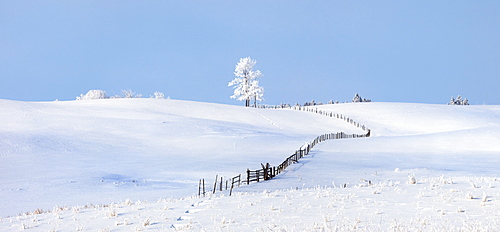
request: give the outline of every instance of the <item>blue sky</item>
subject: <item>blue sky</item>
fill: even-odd
[[[342,101],[351,100],[355,93],[378,102],[398,102],[447,103],[451,97],[459,94],[468,98],[471,104],[500,104],[500,1],[168,1],[14,1],[0,0],[0,99],[36,101],[72,100],[91,89],[103,89],[110,95],[120,94],[121,89],[130,89],[147,97],[159,90],[174,99],[190,100],[230,104],[245,104],[231,99],[232,89],[226,85],[234,78],[234,67],[240,58],[249,56],[257,60],[256,68],[265,75],[259,82],[265,89],[264,104],[301,103],[312,100],[326,102],[331,99]]]

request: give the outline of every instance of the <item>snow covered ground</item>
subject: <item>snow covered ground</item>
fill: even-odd
[[[283,229],[288,231],[311,230],[437,230],[496,230],[500,224],[500,122],[500,106],[456,106],[402,103],[360,103],[316,106],[322,110],[344,114],[372,129],[372,138],[331,140],[318,144],[311,153],[273,180],[238,187],[230,198],[227,191],[203,198],[196,197],[198,179],[205,178],[210,182],[217,175],[228,177],[244,172],[246,168],[257,169],[265,162],[277,165],[304,143],[321,134],[341,131],[362,134],[361,130],[340,120],[312,113],[288,110],[253,109],[217,104],[171,100],[143,99],[111,99],[105,100],[59,102],[23,102],[0,100],[0,159],[0,230],[17,231],[23,229],[42,231],[120,231],[149,230],[266,231]]]
[[[231,177],[244,172],[248,168],[258,169],[261,162],[280,162],[305,142],[321,134],[332,130],[356,133],[362,131],[339,120],[325,120],[325,116],[287,110],[266,110],[216,104],[161,99],[109,99],[101,100],[58,102],[34,102],[0,101],[0,155],[1,159],[0,200],[0,216],[13,215],[38,208],[49,209],[56,205],[80,205],[88,203],[101,204],[127,199],[142,200],[155,200],[162,197],[180,197],[189,196],[197,192],[197,183],[200,178],[212,178],[216,175]]]

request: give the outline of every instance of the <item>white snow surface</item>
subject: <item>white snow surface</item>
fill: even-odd
[[[500,227],[500,106],[458,106],[403,103],[357,103],[311,106],[320,110],[343,114],[370,128],[372,138],[331,140],[318,144],[310,154],[272,180],[234,188],[233,197],[226,191],[197,198],[198,182],[201,177],[213,184],[215,174],[229,178],[251,169],[259,169],[262,162],[277,165],[305,143],[324,133],[341,132],[363,134],[362,130],[341,120],[313,113],[286,109],[258,109],[216,104],[165,99],[107,99],[99,100],[56,102],[25,102],[0,100],[0,231],[15,231],[29,229],[40,231],[130,231],[138,230],[275,231],[366,230],[370,231],[405,230],[444,230],[449,231],[494,230]]]

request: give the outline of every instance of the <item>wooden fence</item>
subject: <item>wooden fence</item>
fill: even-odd
[[[367,133],[363,134],[347,134],[343,132],[324,134],[317,137],[307,144],[302,146],[280,164],[276,166],[271,166],[269,163],[261,164],[262,169],[254,170],[247,169],[246,174],[246,180],[242,182],[241,178],[241,174],[238,175],[225,181],[225,190],[230,190],[230,196],[234,187],[238,187],[243,183],[244,183],[248,185],[253,182],[259,182],[269,180],[280,174],[288,167],[292,164],[297,163],[300,159],[309,154],[312,149],[319,143],[329,140],[338,139],[357,138],[370,137],[371,132],[372,131],[365,126],[354,121],[354,120],[343,115],[311,108],[311,107],[296,106],[292,107],[274,108],[277,109],[289,109],[317,113],[328,117],[340,119],[361,129]],[[223,179],[221,176],[219,181],[218,176],[216,176],[212,193],[214,193],[218,190],[223,192]],[[205,179],[200,179],[198,187],[198,196],[206,196]],[[219,187],[216,186],[219,182]]]

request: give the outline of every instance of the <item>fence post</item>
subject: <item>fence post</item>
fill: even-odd
[[[203,178],[202,180],[203,194],[204,198],[205,196],[205,192],[206,194],[205,187],[205,181]]]
[[[234,186],[234,182],[232,182],[229,195],[230,197],[232,194],[232,193]]]
[[[214,195],[216,191],[216,187],[218,179],[218,175],[216,175],[215,181],[214,184],[213,193]]]
[[[261,163],[261,166],[263,170],[263,178],[264,180],[268,180],[268,175],[269,175],[268,171],[268,167],[267,163],[265,167],[265,165]]]
[[[201,193],[201,179],[199,180],[198,193],[198,197],[200,197]]]
[[[247,185],[251,184],[250,183],[250,171],[251,170],[247,169]]]

